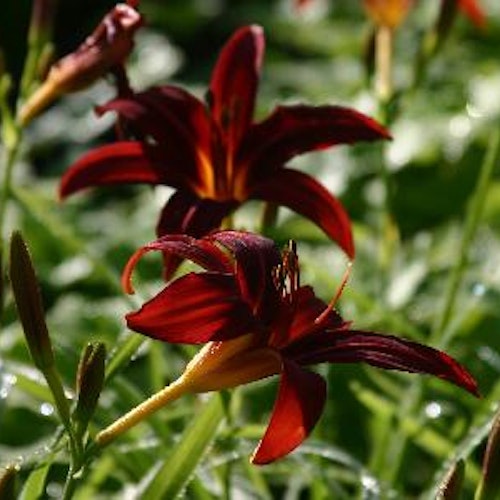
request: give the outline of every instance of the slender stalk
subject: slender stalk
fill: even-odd
[[[128,430],[167,404],[177,399],[181,396],[189,392],[189,388],[181,377],[158,392],[133,409],[106,428],[98,433],[95,439],[98,446],[102,448],[107,445]]]
[[[392,63],[393,41],[393,29],[387,26],[381,25],[377,29],[375,36],[375,90],[378,101],[386,104],[392,98],[393,92]]]
[[[478,181],[469,206],[456,262],[450,276],[441,314],[439,315],[434,329],[430,337],[430,344],[439,348],[443,349],[450,345],[455,332],[448,327],[455,311],[457,297],[467,267],[470,248],[479,225],[483,212],[485,200],[495,166],[498,161],[500,150],[500,129],[497,129],[492,135],[482,164]],[[393,433],[393,437],[387,448],[386,462],[382,468],[386,481],[393,482],[401,466],[407,444],[407,437],[400,425],[397,431]],[[410,413],[415,413],[421,404],[423,396],[423,385],[420,379],[413,383],[400,404],[400,422]]]
[[[451,319],[455,309],[458,293],[469,259],[470,247],[475,236],[483,211],[487,193],[495,166],[499,158],[500,144],[500,129],[497,129],[491,137],[483,163],[481,167],[480,174],[467,214],[458,254],[458,258],[449,278],[443,309],[437,320],[430,338],[430,343],[443,349],[450,344],[454,334],[453,330],[448,328]]]

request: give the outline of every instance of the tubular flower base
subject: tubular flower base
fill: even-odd
[[[179,379],[119,421],[96,437],[99,444],[106,443],[159,407],[187,392],[198,393],[234,387],[273,375],[280,375],[279,391],[268,427],[252,458],[254,464],[266,464],[287,455],[309,435],[321,415],[326,400],[326,383],[322,377],[306,368],[321,363],[353,363],[364,362],[379,368],[434,375],[462,387],[473,394],[477,394],[476,382],[464,368],[448,355],[435,349],[394,336],[353,329],[333,308],[336,298],[329,306],[317,297],[311,287],[300,285],[298,260],[293,244],[281,254],[271,240],[249,233],[230,231],[220,231],[199,239],[184,235],[169,235],[143,247],[133,256],[124,272],[124,287],[131,293],[130,275],[137,262],[144,253],[155,250],[170,253],[200,265],[205,271],[187,274],[171,282],[156,296],[144,304],[140,310],[126,315],[129,328],[155,339],[170,343],[205,344],[196,356],[192,359]]]
[[[296,155],[336,145],[390,138],[388,132],[374,120],[349,108],[329,105],[316,107],[305,105],[278,106],[264,121],[253,123],[253,115],[265,44],[263,32],[259,26],[247,26],[238,30],[223,48],[213,71],[208,94],[208,105],[181,88],[169,85],[153,88],[126,98],[115,99],[98,109],[100,113],[115,111],[140,140],[122,140],[93,150],[71,166],[62,179],[60,193],[63,198],[77,191],[93,186],[126,183],[141,183],[172,186],[177,189],[164,208],[157,229],[157,235],[180,233],[200,237],[219,227],[222,220],[248,199],[256,199],[286,206],[313,221],[352,258],[354,253],[350,222],[341,204],[315,178],[285,166]]]

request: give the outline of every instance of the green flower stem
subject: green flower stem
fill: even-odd
[[[158,392],[133,409],[106,428],[98,433],[95,439],[96,444],[101,448],[107,445],[134,426],[167,404],[177,399],[181,396],[189,392],[189,388],[181,377]]]
[[[374,90],[378,106],[378,118],[382,124],[389,127],[391,120],[390,108],[394,93],[392,69],[393,63],[393,49],[394,33],[392,29],[386,26],[379,26],[375,34],[375,85]],[[380,281],[383,287],[391,263],[394,245],[394,237],[395,231],[392,214],[392,181],[391,174],[387,167],[386,145],[382,144],[379,149],[380,178],[384,189],[384,194],[380,216],[380,224],[379,267],[382,274]]]
[[[497,128],[491,137],[485,157],[482,164],[478,181],[466,215],[465,224],[459,249],[458,258],[449,279],[443,309],[434,326],[430,339],[430,343],[439,348],[446,348],[450,343],[454,335],[454,331],[448,327],[454,312],[459,289],[468,263],[470,247],[476,234],[479,223],[483,213],[487,192],[490,185],[493,172],[499,157],[500,145],[500,129]]]
[[[78,464],[81,460],[83,449],[81,442],[80,443],[76,436],[71,421],[70,409],[59,374],[54,365],[44,368],[44,376],[54,398],[54,401],[58,414],[65,429],[68,434],[69,438],[71,454],[73,461]]]
[[[392,64],[393,40],[393,30],[386,26],[378,26],[375,36],[375,90],[377,98],[380,102],[385,103],[389,102],[392,97],[393,93]]]
[[[441,314],[439,315],[434,329],[429,339],[429,344],[442,349],[448,347],[453,339],[455,331],[449,328],[450,321],[455,311],[456,301],[458,294],[467,266],[470,247],[476,233],[482,216],[487,193],[495,166],[498,160],[500,149],[500,129],[497,128],[491,137],[481,168],[479,178],[468,209],[456,263],[451,273]],[[384,473],[386,481],[393,482],[400,469],[407,444],[407,438],[400,426],[398,430],[392,434],[392,439],[387,449],[385,464],[382,464],[381,469]],[[417,411],[421,404],[423,397],[423,385],[421,380],[417,380],[412,385],[400,405],[401,411],[399,415],[400,421]]]

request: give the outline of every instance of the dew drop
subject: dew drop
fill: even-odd
[[[486,287],[484,284],[480,283],[475,283],[472,288],[472,294],[477,297],[483,297],[486,292]]]
[[[432,419],[436,419],[441,416],[442,412],[442,407],[439,403],[435,402],[430,402],[425,408],[425,413],[428,418]]]
[[[40,406],[40,413],[45,416],[51,416],[54,412],[54,408],[52,404],[48,403],[42,403]]]

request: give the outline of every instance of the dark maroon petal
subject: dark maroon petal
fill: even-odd
[[[219,202],[208,199],[201,199],[189,192],[180,190],[173,194],[163,209],[157,227],[157,235],[160,236],[167,234],[179,234],[183,233],[191,236],[198,237],[206,235],[215,229],[219,228],[222,221],[227,216],[238,206],[238,202]],[[167,278],[171,277],[183,259],[173,255],[165,257],[165,274]]]
[[[129,98],[116,99],[98,108],[98,112],[115,111],[131,125],[132,130],[139,131],[144,140],[153,139],[161,151],[163,163],[167,169],[174,169],[186,179],[186,184],[198,193],[207,195],[213,191],[214,186],[211,153],[211,133],[212,129],[207,111],[203,103],[195,97],[180,88],[172,86],[153,87],[142,93],[135,94]]]
[[[385,369],[427,374],[433,375],[453,383],[476,395],[478,394],[476,381],[459,363],[445,353],[433,348],[411,341],[388,335],[384,335],[372,332],[351,330],[347,331],[326,331],[304,338],[288,348],[284,350],[284,355],[289,356],[302,365],[307,365],[325,362],[334,363],[350,363],[365,362],[373,366]]]
[[[144,304],[138,312],[129,313],[126,317],[128,327],[135,331],[165,342],[195,344],[204,343],[211,340],[224,340],[248,333],[256,323],[246,303],[241,300],[238,288],[231,275],[216,273],[191,273],[174,281],[152,299]]]
[[[251,198],[263,200],[286,206],[298,213],[308,218],[316,224],[334,241],[341,247],[352,260],[355,252],[350,222],[349,218],[341,204],[332,194],[311,176],[289,168],[285,168],[276,172],[266,180],[256,185],[250,194]]]
[[[326,398],[326,383],[318,374],[305,370],[292,362],[284,360],[278,395],[268,427],[251,460],[253,464],[263,465],[274,461],[288,454],[303,442],[311,432],[321,415]]]
[[[131,275],[137,263],[144,254],[153,251],[159,251],[166,255],[170,255],[181,260],[186,259],[190,260],[207,270],[222,273],[232,273],[234,269],[234,263],[230,256],[211,241],[204,239],[196,239],[190,236],[183,234],[168,234],[142,247],[133,254],[126,265],[122,275],[122,282],[124,290],[128,293],[133,293],[133,288],[131,284]]]
[[[315,323],[315,320],[324,313],[328,306],[325,302],[315,296],[313,289],[309,286],[305,286],[300,288],[295,292],[293,305],[286,308],[281,316],[276,318],[276,323],[273,324],[273,336],[270,341],[270,345],[279,350],[295,342],[301,338],[312,335],[318,331],[324,332],[327,329],[343,329],[348,327],[349,323],[345,322],[337,312],[333,310],[329,311],[327,317],[323,319],[320,323]]]
[[[277,168],[281,168],[287,161],[296,156],[310,151],[319,150],[338,144],[350,144],[362,141],[370,141],[390,138],[389,132],[374,120],[352,109],[336,106],[324,106],[316,107],[303,105],[277,107],[271,115],[261,123],[252,126],[245,138],[236,161],[241,164],[248,164],[252,177],[248,182],[256,182],[261,179]]]
[[[259,79],[265,45],[264,35],[261,27],[253,25],[240,28],[226,44],[220,54],[211,78],[209,99],[214,119],[225,133],[229,150],[234,152],[251,123],[255,105],[255,100]]]
[[[144,146],[138,142],[119,142],[97,148],[85,155],[72,165],[62,177],[60,185],[60,197],[64,198],[80,190],[96,186],[118,184],[136,183],[177,185],[176,179],[165,175],[165,172],[158,168],[153,150]]]
[[[273,241],[257,234],[235,231],[222,231],[209,236],[229,249],[236,259],[236,274],[242,295],[262,321],[266,322],[274,316],[279,296],[273,281],[273,270],[281,261],[280,252]]]

